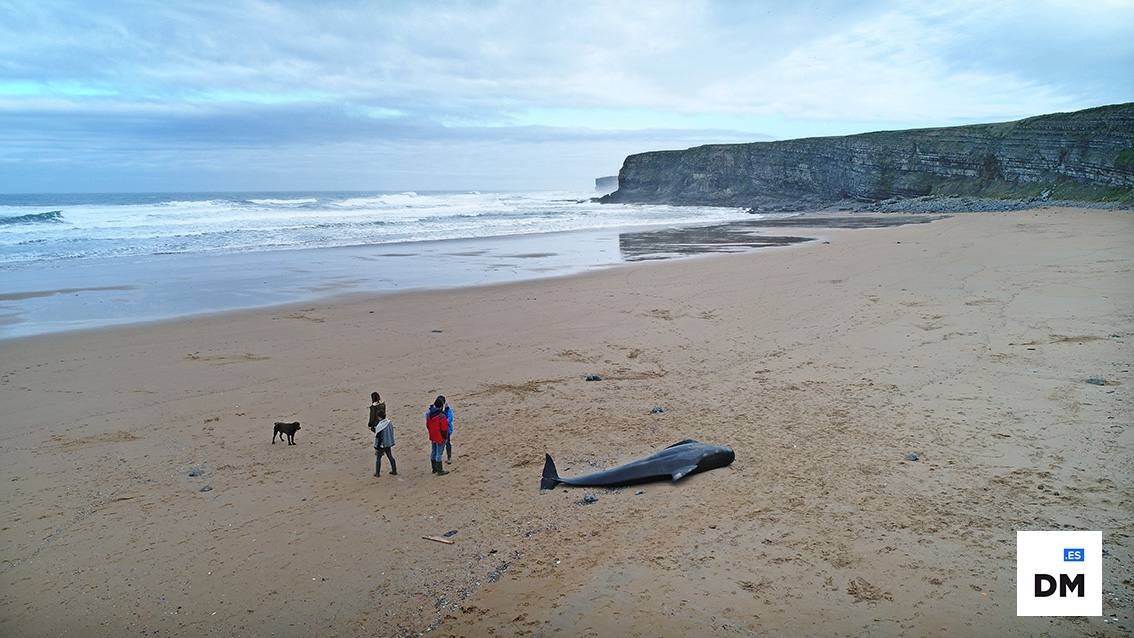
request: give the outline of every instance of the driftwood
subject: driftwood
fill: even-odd
[[[428,540],[444,544],[451,545],[455,542],[441,537],[433,536],[424,536],[421,538]]]

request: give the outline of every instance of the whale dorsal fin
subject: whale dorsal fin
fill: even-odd
[[[673,481],[677,481],[684,477],[697,468],[697,464],[691,464],[686,466],[681,467],[674,470],[671,475]]]
[[[692,443],[696,443],[697,441],[690,439],[685,439],[668,446],[666,449],[674,447],[681,445]]]

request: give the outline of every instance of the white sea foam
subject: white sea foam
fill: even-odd
[[[271,198],[265,198],[261,199],[249,199],[248,202],[260,205],[289,206],[312,204],[318,202],[317,198],[276,199]]]
[[[402,193],[312,194],[258,194],[246,196],[207,196],[196,200],[177,195],[168,199],[121,196],[94,196],[80,203],[60,204],[43,195],[44,205],[6,204],[0,195],[0,218],[22,218],[30,222],[5,224],[0,232],[0,266],[78,258],[175,253],[205,253],[290,248],[303,248],[469,238],[620,227],[709,223],[744,218],[743,212],[733,208],[600,204],[587,200],[588,194],[565,192],[525,193],[432,193],[407,191]],[[54,223],[29,223],[50,218]]]

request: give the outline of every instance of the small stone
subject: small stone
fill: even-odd
[[[458,533],[458,530],[451,530],[444,533],[443,536],[447,538],[454,536]]]
[[[433,333],[443,333],[443,331],[438,329],[435,329],[430,331]]]
[[[208,485],[207,485],[200,488],[199,492],[208,492],[213,490],[212,486]]]
[[[646,493],[642,490],[640,490],[635,492],[635,495],[642,495]]]
[[[601,381],[602,377],[596,374],[589,374],[585,376],[585,381]]]
[[[915,452],[909,452],[905,454],[905,459],[908,461],[915,462],[919,460],[919,455]]]
[[[198,477],[204,475],[204,469],[199,466],[193,466],[190,470],[188,474],[191,477]]]
[[[1093,377],[1086,379],[1086,383],[1099,386],[1106,386],[1106,381],[1102,378]]]
[[[585,504],[593,504],[599,500],[597,496],[587,493],[589,494],[584,495],[582,502]]]
[[[660,406],[656,406],[651,409],[650,413],[653,414],[661,414],[665,412],[665,408]]]

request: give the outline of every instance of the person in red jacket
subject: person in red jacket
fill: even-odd
[[[431,463],[433,474],[444,475],[449,473],[443,469],[442,457],[449,434],[448,418],[445,413],[446,398],[440,394],[425,413],[427,428],[432,447],[431,456]]]

